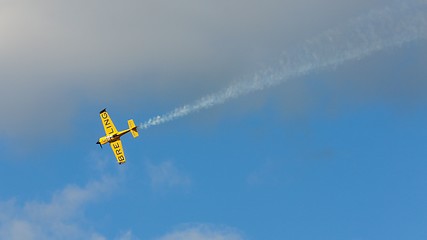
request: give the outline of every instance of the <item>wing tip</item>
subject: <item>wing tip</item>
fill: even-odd
[[[100,111],[100,114],[104,113],[105,111],[106,113],[106,108],[104,108],[104,109]]]

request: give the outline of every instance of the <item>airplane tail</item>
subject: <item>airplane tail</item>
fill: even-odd
[[[131,131],[132,136],[135,138],[139,136],[137,127],[132,119],[130,119],[129,121],[128,119],[128,124],[129,128]]]

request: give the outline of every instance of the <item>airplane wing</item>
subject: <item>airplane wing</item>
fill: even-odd
[[[110,145],[114,153],[119,164],[125,163],[126,160],[125,159],[122,143],[120,139],[119,139],[115,141],[110,143]]]
[[[104,127],[105,133],[108,135],[113,134],[117,132],[117,130],[112,121],[110,117],[106,111],[106,109],[103,109],[100,113],[101,120]]]

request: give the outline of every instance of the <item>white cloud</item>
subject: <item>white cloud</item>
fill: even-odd
[[[86,239],[101,240],[106,238],[88,227],[84,227],[84,210],[87,204],[110,192],[115,188],[116,180],[105,176],[102,180],[89,182],[86,186],[82,187],[70,185],[54,194],[49,202],[31,201],[25,203],[21,205],[14,200],[0,202],[0,239],[22,240],[61,239]]]
[[[140,238],[137,238],[137,237],[133,235],[132,231],[129,230],[127,231],[118,237],[117,240],[137,240]]]
[[[172,161],[165,161],[158,164],[154,164],[147,161],[145,165],[146,170],[150,179],[151,186],[156,189],[160,189],[178,187],[187,187],[191,185],[191,181],[190,177],[186,175],[176,168]]]
[[[0,6],[0,76],[2,86],[0,90],[0,108],[2,112],[0,132],[17,137],[32,137],[55,128],[68,129],[76,106],[85,100],[102,104],[115,101],[122,106],[138,93],[142,96],[148,96],[153,102],[160,98],[164,102],[172,102],[181,96],[186,96],[190,100],[200,97],[200,89],[210,92],[223,86],[233,78],[252,68],[254,63],[275,55],[318,31],[376,5],[376,1],[369,0],[351,1],[326,0],[250,1],[243,0],[199,1],[195,0],[173,1],[141,1],[129,0],[119,1],[52,1],[21,0],[17,1],[1,1]],[[118,85],[122,91],[132,91],[136,94],[116,95]]]
[[[183,226],[176,230],[161,237],[156,239],[157,240],[217,240],[242,240],[243,236],[235,229],[227,227],[221,227],[205,224],[200,224],[196,225],[191,225]]]

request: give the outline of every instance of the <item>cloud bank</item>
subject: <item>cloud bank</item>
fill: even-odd
[[[49,202],[29,201],[21,205],[14,200],[0,202],[0,239],[18,240],[29,239],[33,240],[52,239],[84,239],[99,240],[107,239],[94,230],[84,225],[84,211],[86,206],[90,203],[111,192],[115,187],[116,183],[114,179],[105,177],[98,181],[93,181],[82,187],[71,185],[67,186],[62,190],[54,194]]]
[[[90,204],[94,204],[108,195],[113,194],[118,187],[118,179],[110,177],[104,177],[95,181],[89,181],[85,186],[69,185],[54,193],[49,201],[30,200],[21,204],[14,199],[4,201],[0,201],[0,239],[17,240],[33,240],[56,239],[73,240],[77,239],[100,240],[112,239],[123,240],[136,240],[141,239],[130,230],[122,232],[115,237],[108,236],[94,228],[92,222],[86,218],[86,213]],[[154,240],[172,240],[177,239],[200,240],[239,240],[243,238],[240,232],[233,228],[208,224],[182,224]],[[158,174],[155,178],[157,182],[152,182],[156,188],[163,187],[174,187],[188,184],[189,179],[178,173],[176,169],[171,162],[164,162],[157,166],[153,165],[149,171]]]
[[[2,112],[0,131],[3,136],[33,137],[48,130],[61,127],[66,131],[72,124],[76,109],[82,105],[111,106],[113,102],[120,106],[127,106],[129,102],[141,102],[141,108],[149,107],[148,102],[162,102],[168,106],[181,98],[190,100],[224,86],[233,79],[252,69],[260,62],[267,60],[300,41],[355,15],[389,1],[368,1],[346,2],[335,0],[243,1],[243,0],[204,2],[192,0],[170,2],[158,1],[102,1],[98,0],[88,1],[78,0],[70,2],[21,0],[17,1],[2,1],[0,8],[0,32],[2,36],[0,43],[0,77],[2,84],[0,91],[0,108]],[[127,94],[115,94],[118,87]]]

